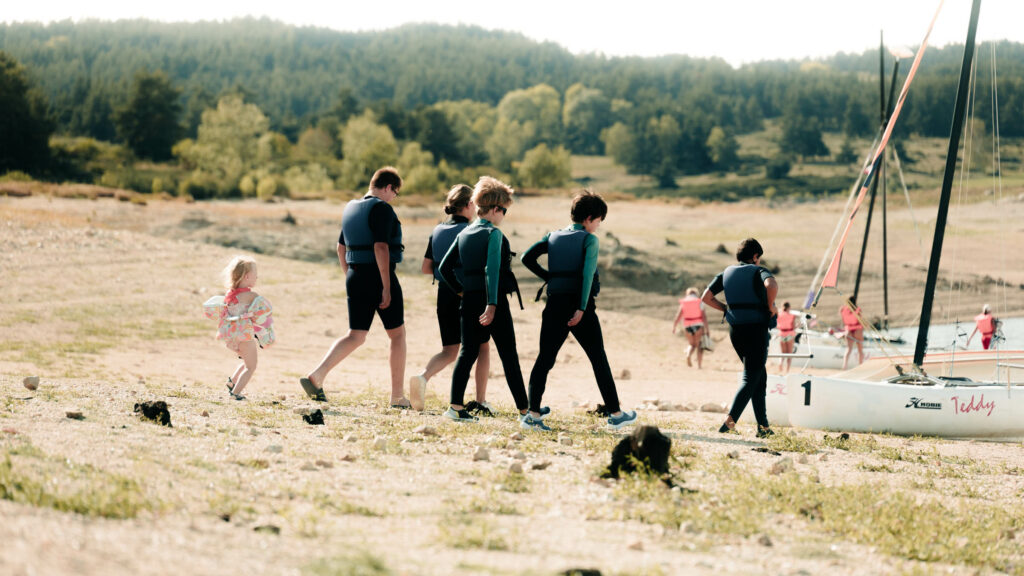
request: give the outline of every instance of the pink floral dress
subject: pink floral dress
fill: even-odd
[[[277,340],[273,326],[272,307],[268,300],[258,295],[247,308],[239,303],[229,305],[225,303],[224,296],[215,296],[206,301],[203,306],[206,317],[220,321],[216,338],[223,340],[228,348],[237,352],[239,343],[255,340],[261,348],[269,347]]]

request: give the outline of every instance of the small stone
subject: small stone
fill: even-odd
[[[638,540],[630,544],[628,547],[631,550],[639,551],[643,551],[644,547],[642,541]]]
[[[33,391],[37,389],[39,385],[39,376],[30,376],[23,379],[23,385],[29,390]]]
[[[660,399],[656,397],[650,397],[648,398],[643,399],[643,403],[650,404],[656,406],[660,405]]]
[[[414,433],[420,434],[424,436],[439,436],[438,431],[434,427],[427,425],[422,425],[413,430]]]
[[[797,462],[801,464],[807,464],[808,462],[808,456],[805,454],[800,454],[797,459]]]
[[[674,411],[677,409],[676,405],[670,402],[666,402],[658,405],[658,411]]]
[[[509,473],[523,473],[523,467],[520,462],[513,462],[509,467]]]
[[[727,411],[725,406],[723,404],[711,403],[706,403],[700,406],[700,412],[717,413],[724,413]]]
[[[739,452],[734,450],[727,453],[727,458],[732,459],[739,459]]]
[[[282,394],[278,396],[278,399],[283,402],[287,400],[287,396],[283,394]]]
[[[792,471],[794,467],[792,459],[788,457],[785,457],[773,463],[769,469],[769,473],[772,475],[778,475],[787,472]]]
[[[772,547],[773,543],[770,537],[766,534],[762,534],[758,539],[758,543],[766,547]]]
[[[551,466],[552,463],[548,460],[544,460],[540,461],[533,462],[530,466],[532,470],[544,470]]]
[[[310,425],[325,425],[323,413],[320,409],[317,409],[312,411],[308,414],[302,416],[303,421]]]
[[[267,452],[278,454],[283,453],[283,446],[279,445],[268,445],[265,449],[266,453]]]
[[[619,377],[622,380],[629,380],[631,377],[631,373],[629,369],[623,369]]]
[[[263,533],[267,534],[280,535],[281,531],[280,527],[273,525],[262,525],[256,526],[253,530],[258,533]]]
[[[823,454],[819,457],[819,461],[820,461],[824,462],[828,460],[828,454]]]
[[[525,438],[524,437],[520,432],[513,432],[509,437],[510,440],[515,441],[521,441]]]
[[[374,438],[373,447],[374,449],[380,451],[385,451],[387,448],[387,437],[379,436]]]
[[[339,458],[340,461],[347,462],[353,462],[357,460],[357,456],[350,454],[345,454]]]
[[[483,446],[479,446],[473,455],[473,461],[489,461],[490,454],[488,449]]]
[[[684,533],[693,534],[699,533],[699,530],[693,522],[685,522],[680,525],[680,531]]]
[[[696,403],[690,402],[685,405],[684,411],[697,411],[699,408]]]
[[[85,417],[81,411],[66,411],[66,417],[69,419],[80,420],[84,420]]]
[[[337,335],[332,329],[329,329],[325,330],[324,335],[327,337],[333,338],[337,336]]]
[[[303,416],[308,415],[311,413],[311,408],[307,407],[297,407],[293,409],[293,413]]]
[[[558,437],[558,441],[561,445],[570,446],[574,443],[571,437],[565,435],[561,435]]]
[[[201,417],[208,418],[210,416],[208,411],[204,410],[201,414]]]
[[[526,455],[521,451],[517,451],[512,455],[513,459],[523,461],[527,460],[526,459]]]
[[[312,463],[305,463],[301,468],[301,470],[306,471],[315,471],[318,469],[316,465]]]
[[[333,463],[329,461],[318,459],[315,463],[316,467],[327,468],[329,469],[334,467]]]
[[[358,441],[358,436],[352,433],[348,434],[344,437],[344,441],[348,442],[353,443]]]
[[[10,435],[14,435],[18,434],[18,433],[17,429],[7,427],[2,429],[2,433]]]

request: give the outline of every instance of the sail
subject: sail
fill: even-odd
[[[854,220],[869,190],[872,180],[876,175],[882,155],[890,138],[901,111],[911,85],[926,49],[929,37],[944,3],[940,2],[910,69],[883,135],[875,149],[869,168],[864,176],[862,184],[828,269],[815,297],[816,304],[823,288],[836,288],[843,250]]]

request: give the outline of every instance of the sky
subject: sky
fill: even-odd
[[[884,31],[887,46],[919,46],[940,0],[631,0],[606,4],[608,8],[600,8],[601,2],[569,0],[522,0],[498,2],[457,0],[414,1],[408,0],[339,0],[332,5],[318,0],[178,0],[171,2],[148,2],[136,0],[40,0],[7,2],[0,14],[0,22],[79,20],[90,19],[112,20],[142,18],[171,22],[228,19],[247,16],[266,17],[291,24],[354,31],[380,30],[417,22],[478,25],[485,28],[517,31],[534,40],[555,42],[575,53],[602,53],[609,56],[682,54],[698,57],[719,57],[734,65],[769,59],[795,59],[824,57],[839,52],[859,52],[877,47],[880,31]],[[1024,42],[1024,0],[984,0],[977,38],[982,41],[1003,39]],[[964,42],[971,0],[946,0],[928,44],[934,46]]]

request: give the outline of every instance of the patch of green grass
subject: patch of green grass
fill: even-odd
[[[772,450],[780,452],[791,452],[813,454],[819,452],[819,447],[812,438],[788,431],[780,431],[766,440],[766,447]]]
[[[439,526],[442,542],[453,548],[460,549],[475,549],[495,551],[506,551],[512,549],[506,534],[492,523],[487,517],[459,515],[451,519],[447,519]]]
[[[866,462],[862,462],[857,465],[857,468],[865,471],[872,472],[878,472],[893,473],[894,471],[889,465],[883,464],[878,464]]]
[[[530,480],[525,473],[506,471],[501,471],[491,476],[489,482],[495,486],[499,490],[511,493],[526,493],[530,491]]]
[[[387,576],[393,573],[382,560],[367,552],[363,552],[359,554],[348,556],[335,556],[318,559],[302,567],[302,574],[306,576]]]
[[[259,470],[264,470],[270,467],[270,462],[264,459],[252,458],[254,459],[249,459],[234,461],[240,466],[247,467]]]
[[[133,479],[100,470],[88,465],[75,464],[70,461],[37,454],[32,457],[18,456],[17,452],[5,449],[0,464],[0,499],[37,507],[51,508],[63,512],[71,512],[87,516],[124,519],[136,517],[140,511],[152,509],[154,504],[145,494],[141,485]]]

